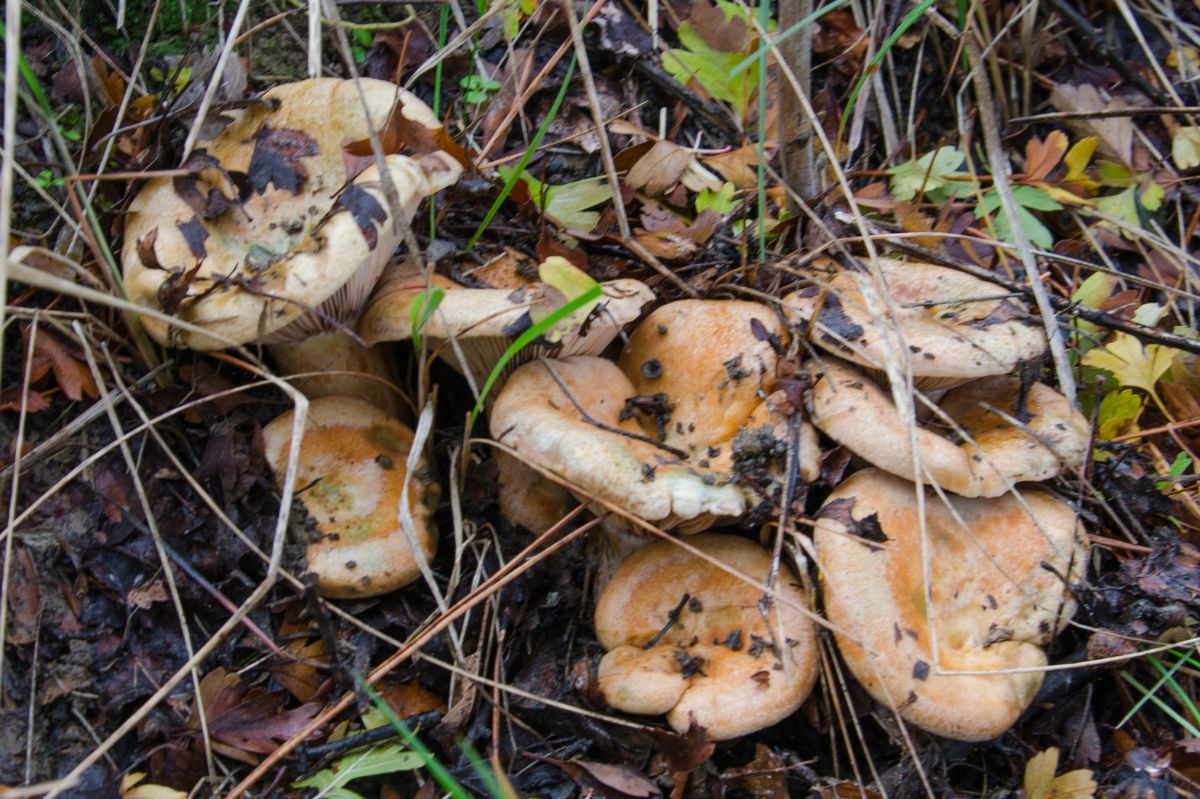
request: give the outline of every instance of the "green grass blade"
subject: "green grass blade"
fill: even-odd
[[[840,128],[844,128],[846,122],[855,104],[858,95],[863,87],[878,65],[895,44],[907,31],[928,9],[934,5],[935,0],[920,0],[922,1],[907,14],[864,69],[853,89],[844,110]]]
[[[505,182],[504,186],[466,246],[466,251],[471,251],[493,219],[519,179],[547,133],[550,126],[556,117],[567,92],[573,75],[576,63],[576,55],[572,54],[563,83],[545,118],[516,167]]]
[[[443,69],[443,61],[439,60],[435,67],[434,76],[434,91],[432,108],[435,117],[440,118]],[[445,46],[448,33],[449,17],[450,13],[449,6],[444,4],[440,8],[437,43],[439,52]],[[430,197],[429,208],[430,239],[436,239],[437,195]]]
[[[1193,725],[1173,708],[1164,701],[1155,695],[1154,691],[1146,688],[1135,678],[1126,671],[1122,669],[1119,673],[1122,678],[1142,694],[1142,698],[1121,722],[1122,724],[1126,721],[1147,701],[1154,703],[1159,709],[1183,728],[1191,737],[1200,737],[1200,729]]]
[[[1178,655],[1179,660],[1168,670],[1156,656],[1149,656],[1149,660],[1160,674],[1160,683],[1165,682],[1191,716],[1193,720],[1200,724],[1200,711],[1193,700],[1174,678],[1175,673],[1183,666],[1187,659],[1184,655]]]
[[[601,286],[597,284],[579,296],[568,302],[522,333],[506,350],[500,360],[493,369],[483,387],[469,419],[468,430],[472,429],[477,418],[491,389],[507,364],[518,352],[556,324],[584,306],[600,297],[601,293]]]
[[[414,351],[419,353],[421,349],[421,334],[432,315],[440,305],[444,297],[444,290],[438,286],[431,286],[420,295],[416,299],[410,309],[410,319]]]
[[[352,671],[351,673],[356,683],[366,694],[375,706],[387,719],[389,723],[408,746],[422,758],[425,767],[445,792],[456,799],[471,799],[470,794],[440,762],[436,757],[396,714],[376,690],[365,681],[359,673]]]
[[[849,0],[835,0],[833,2],[816,10],[778,34],[775,38],[761,45],[758,49],[738,63],[730,72],[730,77],[734,77],[756,62],[772,49],[788,38],[811,24],[826,14],[846,4]]]
[[[767,234],[766,224],[767,220],[766,195],[766,153],[765,148],[767,104],[767,56],[765,52],[757,60],[758,120],[758,135],[756,164],[757,190],[756,198],[758,222],[757,228],[758,248],[758,261],[765,262]],[[770,4],[768,0],[760,0],[758,7],[758,16],[761,29],[766,31],[770,21]]]

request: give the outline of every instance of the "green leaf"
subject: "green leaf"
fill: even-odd
[[[1186,453],[1181,451],[1174,459],[1169,468],[1168,475],[1171,477],[1179,477],[1191,466],[1193,461]],[[1168,481],[1159,481],[1156,486],[1160,491],[1171,487],[1172,483]]]
[[[576,311],[555,324],[542,335],[552,343],[560,340],[565,333],[582,325],[600,301],[600,284],[565,258],[558,256],[550,256],[538,267],[540,281],[558,291],[567,302],[590,293],[595,294],[595,299],[583,305]],[[536,305],[530,309],[531,319],[536,323],[549,316],[550,310]]]
[[[1028,209],[1046,211],[1061,210],[1062,206],[1040,189],[1033,186],[1019,185],[1013,187],[1012,192],[1017,205],[1018,222],[1030,243],[1042,249],[1053,248],[1054,240],[1052,234]],[[982,218],[985,213],[996,213],[993,223],[998,240],[1014,243],[1012,227],[1001,205],[999,192],[994,189],[984,194],[981,205],[976,208],[976,216]]]
[[[414,300],[410,310],[410,321],[415,352],[421,352],[421,334],[432,315],[440,304],[444,296],[444,290],[438,286],[431,286]]]
[[[544,208],[546,215],[562,227],[588,232],[599,222],[600,212],[586,210],[612,199],[612,193],[606,176],[599,176],[559,185],[543,183],[524,171],[517,177],[525,182],[533,200],[538,207]],[[514,167],[498,167],[499,174],[507,180],[512,176]]]
[[[331,768],[322,770],[307,778],[293,783],[293,788],[316,788],[317,792],[313,799],[328,797],[335,799],[362,799],[358,795],[344,787],[354,780],[365,777],[376,776],[417,769],[423,765],[423,760],[419,754],[406,748],[401,743],[387,743],[353,751],[340,758]]]
[[[1123,220],[1132,226],[1144,228],[1150,213],[1160,208],[1163,192],[1162,187],[1152,182],[1143,188],[1133,185],[1116,194],[1096,199],[1096,208],[1104,214]],[[1129,235],[1124,230],[1122,235]]]
[[[1132,390],[1124,389],[1106,394],[1101,401],[1097,415],[1097,437],[1101,440],[1110,440],[1128,431],[1138,418],[1144,406],[1144,400]]]
[[[706,188],[702,190],[695,200],[695,207],[698,214],[706,210],[711,210],[721,216],[731,213],[737,207],[738,203],[734,198],[736,188],[732,182],[724,182],[719,191],[714,192]]]
[[[917,159],[911,160],[886,170],[890,178],[891,195],[897,200],[908,201],[922,193],[933,202],[973,191],[973,185],[968,180],[955,180],[951,178],[969,178],[969,174],[958,170],[965,160],[965,155],[955,147],[943,146]]]
[[[744,56],[740,53],[719,52],[709,47],[691,28],[690,24],[685,22],[677,30],[681,42],[686,49],[674,48],[666,50],[663,57],[663,68],[678,82],[685,85],[693,79],[715,100],[728,103],[741,115],[745,114],[753,88],[753,82],[748,72],[732,73]]]

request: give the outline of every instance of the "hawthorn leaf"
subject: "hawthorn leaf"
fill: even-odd
[[[1094,349],[1085,355],[1082,364],[1111,372],[1121,386],[1141,389],[1156,397],[1156,384],[1163,374],[1168,370],[1179,351],[1165,346],[1152,344],[1144,347],[1138,339],[1124,332],[1116,332],[1112,340],[1102,348]]]
[[[1102,440],[1109,440],[1132,430],[1144,406],[1145,402],[1137,393],[1129,389],[1123,389],[1105,394],[1101,401],[1097,414],[1097,437]]]
[[[913,199],[922,192],[933,201],[968,193],[973,190],[973,184],[966,180],[955,180],[955,178],[969,178],[968,173],[958,171],[966,157],[957,147],[943,146],[916,159],[908,161],[886,170],[890,178],[890,190],[895,199],[904,201]]]
[[[1178,169],[1187,170],[1200,166],[1200,126],[1180,126],[1174,132],[1172,142],[1172,157]]]
[[[706,210],[710,210],[719,215],[723,216],[735,210],[738,204],[734,197],[736,187],[730,182],[724,182],[721,186],[720,190],[715,192],[707,189],[701,191],[695,200],[695,207],[698,214]]]
[[[1023,783],[1024,792],[1026,799],[1088,799],[1093,796],[1097,786],[1089,769],[1078,769],[1055,777],[1059,759],[1059,748],[1050,747],[1032,756],[1026,766]]]

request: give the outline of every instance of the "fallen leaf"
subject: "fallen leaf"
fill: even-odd
[[[1122,332],[1116,332],[1112,340],[1102,348],[1092,349],[1082,360],[1082,364],[1110,371],[1122,386],[1138,388],[1157,398],[1155,386],[1161,376],[1168,370],[1179,351],[1160,345],[1143,345],[1132,335]]]
[[[959,178],[968,178],[968,173],[958,171],[966,156],[954,146],[943,146],[916,159],[908,161],[886,170],[890,178],[891,194],[898,200],[911,200],[922,194],[933,202],[973,191],[973,183]]]
[[[661,140],[654,143],[650,150],[637,161],[627,174],[624,182],[629,188],[644,189],[648,195],[661,195],[678,182],[694,156],[692,151],[667,141]]]
[[[120,799],[187,799],[188,793],[167,786],[143,782],[147,775],[143,772],[131,772],[123,775],[120,786]]]
[[[1067,119],[1066,124],[1074,129],[1082,136],[1095,136],[1102,152],[1124,164],[1128,164],[1132,161],[1133,121],[1127,117],[1086,117],[1099,111],[1118,110],[1127,107],[1124,103],[1113,100],[1106,101],[1095,87],[1089,84],[1074,85],[1058,84],[1050,94],[1050,102],[1058,111],[1082,114],[1083,118]]]
[[[1051,747],[1031,757],[1026,766],[1023,783],[1025,799],[1088,799],[1094,795],[1097,785],[1090,769],[1080,769],[1055,777],[1059,759],[1059,751],[1057,747]]]
[[[14,550],[11,565],[8,605],[11,612],[8,639],[11,643],[19,645],[32,643],[36,638],[41,608],[41,597],[37,574],[33,559],[27,547],[19,547]]]
[[[206,675],[201,682],[201,689],[210,737],[240,752],[263,754],[273,751],[283,742],[303,729],[321,709],[320,703],[309,703],[286,711],[282,709],[287,694],[269,692],[263,688],[251,686],[235,673],[228,673],[219,668]],[[198,729],[199,723],[193,719],[191,725]]]
[[[738,188],[749,188],[757,186],[758,145],[746,145],[720,154],[700,159],[704,165],[711,168]]]
[[[1172,140],[1172,156],[1177,168],[1181,170],[1188,170],[1200,166],[1200,126],[1179,126],[1174,132]]]
[[[86,397],[94,399],[98,397],[98,390],[87,365],[69,353],[67,349],[50,333],[40,327],[33,348],[33,363],[31,367],[34,372],[44,375],[49,371],[53,373],[55,380],[66,396],[73,401],[79,401]],[[23,351],[28,352],[31,325],[25,325],[22,329]]]
[[[1045,141],[1035,136],[1026,143],[1026,169],[1025,180],[1029,182],[1043,181],[1058,164],[1062,159],[1067,150],[1068,142],[1066,135],[1059,131],[1055,130],[1048,135]]]
[[[136,587],[130,590],[126,597],[127,605],[144,610],[148,609],[156,602],[164,602],[168,600],[168,595],[164,583],[160,580],[155,580],[145,585]]]
[[[575,780],[586,787],[585,780],[580,779],[585,773],[606,796],[633,797],[640,799],[657,796],[661,793],[655,784],[644,776],[627,767],[582,760],[568,761],[551,761],[565,770]]]

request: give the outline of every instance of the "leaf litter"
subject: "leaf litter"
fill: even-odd
[[[535,264],[558,254],[596,280],[638,276],[668,302],[689,290],[708,297],[777,299],[799,286],[794,254],[865,255],[835,172],[843,171],[871,233],[893,250],[1011,276],[1017,229],[1042,253],[1047,286],[1057,297],[1131,322],[1119,331],[1065,314],[1084,406],[1097,430],[1088,472],[1062,481],[1096,540],[1087,585],[1072,586],[1083,613],[1050,653],[1054,663],[1113,658],[1112,664],[1053,673],[1016,729],[994,742],[955,748],[911,728],[909,743],[831,655],[821,688],[796,716],[742,741],[713,744],[698,726],[679,736],[649,718],[620,717],[604,705],[593,673],[600,654],[588,618],[592,572],[575,544],[509,581],[486,607],[428,642],[381,691],[459,781],[478,793],[486,789],[462,740],[500,768],[518,795],[913,796],[1021,790],[1029,798],[1173,794],[1198,772],[1194,706],[1200,589],[1196,520],[1181,497],[1195,495],[1199,409],[1194,356],[1155,336],[1165,332],[1197,339],[1194,279],[1196,120],[1122,84],[1109,55],[1061,32],[1076,23],[1041,8],[1036,48],[1027,53],[1017,26],[997,25],[1002,73],[1026,58],[1039,77],[1024,97],[1020,72],[998,85],[1017,219],[1006,218],[995,185],[1002,170],[980,158],[978,125],[960,120],[940,91],[960,80],[944,33],[918,22],[897,38],[853,136],[838,139],[846,97],[883,36],[836,8],[814,22],[813,108],[835,151],[816,155],[820,195],[807,197],[810,218],[779,184],[781,162],[801,145],[779,137],[775,95],[787,85],[772,53],[761,85],[752,59],[781,26],[726,0],[667,3],[653,34],[638,10],[605,3],[585,30],[595,94],[615,156],[616,195],[587,89],[576,75],[549,136],[516,177],[516,188],[471,255],[459,255],[547,113],[565,75],[571,28],[547,5],[517,3],[478,24],[468,49],[441,51],[458,30],[437,6],[416,10],[420,25],[378,26],[388,7],[341,7],[362,75],[413,83],[447,125],[438,135],[406,119],[399,103],[379,126],[385,153],[451,152],[471,173],[412,223],[436,272],[488,281],[492,256]],[[128,319],[80,297],[13,284],[0,411],[5,436],[4,479],[19,513],[9,571],[0,784],[51,779],[88,755],[188,659],[179,624],[204,643],[263,579],[279,497],[263,469],[261,428],[285,406],[278,391],[255,385],[236,357],[170,351],[157,379]],[[86,774],[78,793],[162,798],[211,791],[200,706],[218,765],[240,779],[289,740],[299,753],[276,764],[283,793],[365,796],[417,793],[427,765],[396,739],[365,741],[367,707],[301,734],[328,706],[444,608],[419,585],[385,597],[328,603],[287,578],[202,663],[198,698],[187,679],[145,713],[136,730]],[[177,169],[173,184],[196,215],[176,228],[197,260],[208,251],[206,221],[240,210],[250,192],[301,190],[313,140],[299,130],[260,130],[245,173],[223,169],[199,147],[181,164],[181,146],[216,63],[209,22],[162,34],[188,47],[153,49],[136,76],[117,29],[81,18],[89,36],[70,49],[36,26],[23,31],[22,51],[34,80],[45,81],[63,152],[32,146],[49,119],[23,107],[16,158],[37,183],[17,181],[12,244],[43,248],[73,263],[72,279],[119,293],[105,259],[138,179],[100,180],[84,245],[69,232],[78,220],[55,210],[91,200],[55,177],[79,171]],[[439,475],[457,474],[460,504],[437,509],[444,548],[431,564],[451,604],[466,597],[534,538],[499,517],[494,460],[486,449],[460,450],[469,393],[438,363],[412,372],[439,390],[433,457]],[[273,82],[263,76],[303,73],[305,52],[273,42],[280,22],[254,8],[250,38],[237,46],[202,129],[209,137]],[[1125,60],[1152,57],[1180,92],[1196,63],[1159,28],[1142,28],[1148,47],[1115,22],[1109,42]],[[792,511],[805,522],[853,462],[846,450],[831,451],[824,474]],[[338,199],[370,242],[384,215],[372,195],[350,186]],[[109,445],[115,434],[99,403],[121,378],[115,414],[136,448],[135,474]],[[344,142],[341,155],[351,176],[373,163],[369,140]],[[183,270],[164,283],[160,308],[177,311],[193,275]],[[288,543],[283,563],[295,575],[304,571],[302,546]],[[476,162],[478,132],[497,139],[486,167]],[[329,36],[322,57],[335,73],[344,67]],[[1017,124],[1020,107],[1063,114]],[[185,611],[178,617],[163,570],[170,570]],[[1193,39],[1197,21],[1182,13],[1171,22]],[[856,522],[865,541],[881,543],[869,519]],[[14,466],[21,413],[25,423],[20,473]],[[153,239],[138,248],[147,267],[156,263]],[[154,437],[142,428],[142,412],[159,417]],[[59,488],[59,478],[90,456],[92,460]],[[821,319],[839,319],[835,297]],[[1182,664],[1165,677],[1153,664]],[[544,84],[531,76],[552,62]]]

